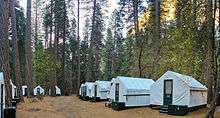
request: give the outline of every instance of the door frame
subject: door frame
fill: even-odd
[[[116,83],[115,86],[115,101],[118,102],[119,100],[119,93],[120,95],[119,90],[120,86],[119,88],[119,83]]]
[[[94,85],[94,97],[97,97],[97,85]]]
[[[167,81],[171,81],[171,105],[173,101],[173,80],[171,79],[166,79],[168,80],[164,80],[164,85],[163,92],[163,105],[168,105],[166,104],[165,103],[165,96],[166,94],[165,95],[166,91],[166,84],[165,84]]]

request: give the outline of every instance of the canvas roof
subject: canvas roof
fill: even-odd
[[[100,80],[96,81],[97,85],[98,83],[101,89],[109,90],[110,88],[110,86],[111,82],[109,81],[98,81]]]
[[[39,84],[38,86],[33,89],[35,89],[39,88],[43,90],[44,90]]]
[[[145,89],[143,90],[150,90],[151,85],[155,82],[151,79],[137,78],[130,77],[126,77],[118,76],[117,78],[122,82],[127,89],[133,90],[137,90],[137,89],[141,90]]]
[[[85,82],[85,85],[90,89],[91,89],[94,83],[95,82]]]
[[[162,77],[165,77],[170,78],[168,77],[176,78],[180,79],[184,82],[191,88],[193,89],[193,88],[197,89],[195,88],[204,89],[208,89],[198,81],[191,76],[189,76],[181,74],[171,71],[167,71]]]

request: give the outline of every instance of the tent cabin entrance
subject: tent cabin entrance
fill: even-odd
[[[118,102],[119,100],[119,83],[116,83],[115,86],[115,101]]]
[[[97,97],[97,85],[94,85],[94,97]]]
[[[82,96],[86,96],[87,87],[85,86],[83,86],[82,89]]]
[[[24,88],[24,93],[25,91],[24,96],[27,96],[27,88]]]
[[[40,88],[37,88],[37,94],[40,94]]]
[[[173,80],[164,80],[164,94],[163,101],[163,105],[171,105],[172,103],[173,89]]]

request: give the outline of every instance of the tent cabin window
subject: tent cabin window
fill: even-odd
[[[97,94],[97,85],[95,85],[94,88],[94,95],[96,98]]]
[[[40,88],[37,88],[37,94],[40,94]]]
[[[115,101],[119,101],[119,83],[116,83],[115,88]]]
[[[172,91],[173,85],[173,81],[171,80],[165,80],[164,83],[164,105],[168,105],[172,104],[172,95],[173,89]]]

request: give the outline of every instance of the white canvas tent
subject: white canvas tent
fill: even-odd
[[[175,72],[169,71],[168,71],[158,79],[151,87],[151,96],[150,101],[151,105],[173,105],[188,106],[188,108],[193,107],[201,106],[206,104],[207,96],[207,88],[199,82],[192,77],[190,76],[180,74]]]
[[[55,86],[55,88],[56,96],[60,96],[61,94],[61,89],[57,86]],[[49,89],[49,93],[51,96],[51,89]]]
[[[100,100],[107,100],[107,97],[110,90],[111,82],[109,81],[102,81],[96,80],[98,81],[95,81],[94,85],[92,87],[92,97],[93,97]]]
[[[92,96],[92,87],[94,84],[94,82],[85,82],[85,88],[86,94],[85,92],[86,97],[87,97],[91,98]]]
[[[23,96],[27,96],[27,85],[23,85],[22,88],[22,94]]]
[[[115,89],[113,94],[111,93],[112,91],[111,89],[110,96],[111,94],[110,98],[114,98],[111,101],[118,103],[123,103],[125,107],[131,107],[144,106],[148,106],[150,103],[150,89],[151,85],[155,82],[151,79],[138,78],[128,77],[124,77],[118,76],[120,77],[115,78],[115,80],[113,80],[113,85],[110,87],[113,87]]]
[[[43,94],[44,96],[45,91],[39,84],[38,86],[34,88],[33,93],[34,91],[34,95]]]

